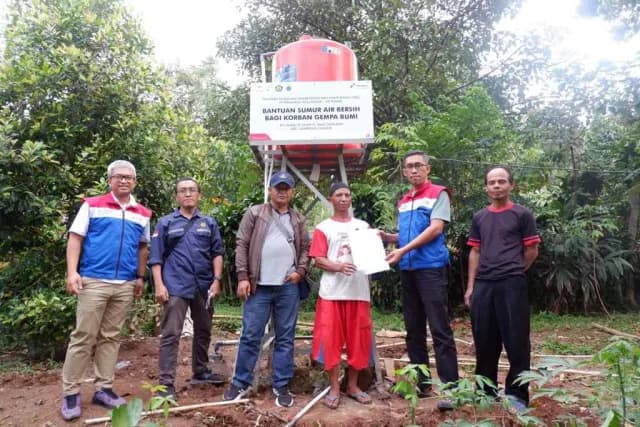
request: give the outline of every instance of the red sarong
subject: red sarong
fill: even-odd
[[[313,337],[312,358],[325,365],[325,370],[330,370],[340,363],[343,348],[346,344],[348,365],[357,370],[363,369],[371,365],[372,355],[372,326],[369,302],[348,300],[326,300],[318,298],[316,308]]]

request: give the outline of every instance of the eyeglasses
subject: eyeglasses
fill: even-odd
[[[177,190],[177,193],[182,195],[192,193],[190,194],[197,193],[200,191],[197,188],[193,187],[188,187],[190,188],[181,188]]]
[[[135,180],[135,176],[131,175],[127,175],[115,174],[116,175],[112,175],[111,178],[117,181],[121,181],[132,182]]]
[[[422,169],[427,166],[426,164],[422,163],[415,163],[411,164],[408,164],[404,165],[404,169],[407,170],[411,170],[413,169],[418,170]]]

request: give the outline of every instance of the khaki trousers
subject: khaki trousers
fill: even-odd
[[[79,290],[76,318],[76,327],[71,334],[62,374],[64,396],[80,393],[80,384],[93,354],[95,382],[96,389],[105,388],[112,388],[115,367],[120,346],[119,339],[120,332],[132,303],[134,294],[135,281],[130,281],[120,284],[107,283],[96,279],[83,278],[83,289]]]

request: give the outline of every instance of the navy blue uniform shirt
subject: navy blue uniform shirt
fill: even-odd
[[[213,259],[217,256],[224,254],[222,241],[217,223],[213,218],[202,215],[197,208],[191,219],[194,223],[184,236],[185,226],[189,221],[177,208],[174,212],[161,218],[157,224],[151,239],[151,253],[148,265],[162,265],[162,278],[170,296],[177,296],[188,299],[192,299],[197,289],[205,296],[213,281]],[[166,259],[164,259],[164,253],[167,245],[173,239],[180,239]]]

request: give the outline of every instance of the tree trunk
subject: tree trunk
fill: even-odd
[[[628,235],[634,258],[640,258],[640,248],[637,244],[639,219],[640,219],[640,182],[636,182],[629,190],[629,202],[630,208],[628,220]],[[636,297],[636,272],[632,271],[627,273],[627,290],[627,299],[633,308],[639,307]]]

